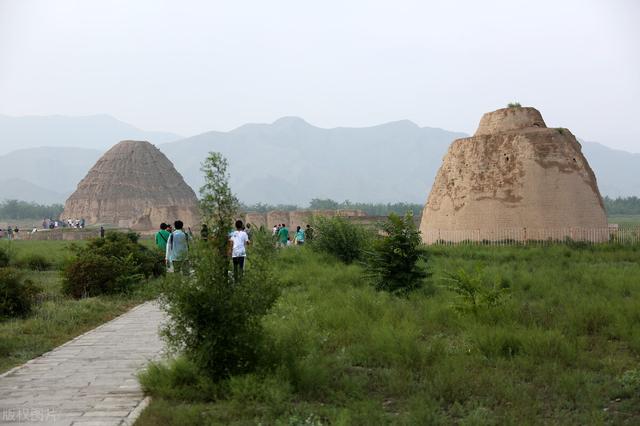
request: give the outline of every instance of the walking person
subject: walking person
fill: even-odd
[[[253,231],[251,227],[251,224],[247,223],[246,226],[245,232],[246,232],[249,239],[250,240],[252,239],[252,235]]]
[[[306,240],[309,241],[310,244],[313,239],[314,235],[314,229],[309,225],[311,224],[307,224],[305,234]]]
[[[305,231],[300,228],[302,227],[298,226],[297,227],[294,239],[296,245],[303,245],[305,241]]]
[[[242,278],[244,270],[244,266],[246,255],[246,246],[251,243],[247,233],[243,229],[243,223],[240,219],[235,222],[236,230],[231,233],[229,240],[233,245],[232,248],[233,274],[235,282],[239,282]]]
[[[164,222],[160,224],[160,230],[156,233],[155,238],[155,243],[159,250],[160,250],[164,253],[166,250],[167,243],[171,234],[167,229],[168,225]]]
[[[178,220],[174,222],[175,230],[170,234],[166,247],[166,261],[169,269],[173,268],[174,271],[184,273],[188,272],[188,266],[189,242],[190,238],[188,234],[184,232],[183,227],[184,225],[182,221]]]
[[[279,246],[282,247],[286,247],[289,240],[289,231],[285,224],[283,223],[280,228],[278,232],[278,238]]]

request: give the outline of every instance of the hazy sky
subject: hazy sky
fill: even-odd
[[[613,0],[353,1],[266,1],[54,0],[0,0],[0,115],[83,115],[106,113],[147,130],[165,130],[190,135],[209,130],[228,130],[247,122],[270,122],[284,115],[297,115],[320,127],[372,125],[407,118],[421,125],[473,133],[482,114],[513,101],[539,108],[549,126],[569,127],[578,137],[640,153],[640,0]]]

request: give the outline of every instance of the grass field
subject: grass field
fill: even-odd
[[[640,227],[640,215],[609,215],[608,218],[608,222],[612,224],[618,224],[623,227]]]
[[[425,288],[405,299],[374,291],[364,279],[360,265],[348,266],[305,249],[284,249],[275,268],[280,271],[283,293],[264,323],[270,345],[264,349],[264,368],[256,374],[234,377],[224,383],[210,384],[185,359],[166,367],[152,365],[141,379],[155,399],[136,425],[267,424],[295,425],[462,424],[640,424],[640,247],[599,247],[573,248],[561,245],[548,247],[441,247],[432,249],[429,264],[433,277]],[[447,289],[446,274],[462,268],[488,288],[503,288],[505,302],[492,306],[480,304],[475,311],[455,293]]]
[[[42,271],[33,271],[25,270],[24,274],[38,286],[37,303],[32,313],[26,318],[9,320],[0,322],[0,373],[38,356],[75,337],[125,312],[132,307],[156,295],[157,282],[148,282],[135,293],[125,296],[104,296],[75,300],[62,294],[59,268],[64,260],[72,255],[67,249],[69,242],[59,241],[0,241],[0,248],[8,249],[11,253],[13,261],[17,263],[22,258],[31,254],[38,254],[43,256],[53,264],[50,270]]]

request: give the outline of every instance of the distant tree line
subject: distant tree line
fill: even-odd
[[[15,200],[7,200],[0,202],[0,218],[7,220],[35,219],[54,218],[58,218],[64,208],[62,204],[42,205],[37,203]]]
[[[244,211],[252,212],[285,211],[291,211],[304,209],[317,210],[360,210],[371,216],[386,216],[392,213],[403,215],[410,211],[415,215],[421,214],[423,205],[419,204],[399,202],[397,203],[372,203],[352,202],[348,200],[340,202],[330,199],[320,199],[316,198],[311,200],[307,207],[302,207],[297,205],[285,204],[272,205],[268,204],[260,203],[250,205],[242,204],[240,208]]]
[[[348,200],[340,202],[330,199],[320,199],[316,198],[311,200],[308,207],[304,207],[288,204],[282,204],[274,205],[259,203],[251,205],[244,204],[240,205],[243,211],[259,212],[278,211],[291,211],[303,209],[320,210],[337,210],[341,209],[360,210],[371,216],[387,216],[391,213],[403,215],[410,210],[416,216],[421,214],[423,208],[422,204],[400,202],[394,203],[372,203],[352,202]],[[635,196],[629,197],[619,197],[614,199],[609,197],[604,197],[605,208],[608,215],[640,215],[640,198]]]
[[[604,202],[606,211],[608,215],[640,215],[640,198],[634,196],[629,197],[620,197],[613,199],[608,197],[604,197]]]
[[[265,213],[271,211],[293,211],[302,209],[303,208],[296,205],[288,204],[278,204],[274,205],[262,203],[250,204],[240,203],[240,210],[247,212],[254,212]]]
[[[342,209],[355,210],[360,210],[371,216],[386,216],[392,213],[403,215],[410,210],[415,215],[420,215],[423,208],[422,204],[400,202],[394,203],[374,203],[352,202],[348,200],[340,202],[330,199],[322,199],[314,198],[306,208],[292,204],[272,204],[258,203],[249,205],[241,203],[241,210],[253,212],[284,211],[291,211],[303,209],[320,210],[338,210]],[[62,204],[45,205],[17,200],[6,200],[0,203],[0,218],[13,220],[28,219],[58,218],[64,208]],[[620,197],[616,198],[604,197],[605,208],[608,215],[640,215],[640,197],[634,196],[630,197]]]
[[[403,215],[410,211],[415,215],[420,215],[424,206],[420,204],[402,202],[392,203],[373,203],[353,202],[346,200],[340,203],[330,199],[312,199],[308,208],[315,210],[330,209],[339,209],[360,210],[371,216],[386,216],[392,213]]]

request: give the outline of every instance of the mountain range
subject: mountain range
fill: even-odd
[[[15,117],[0,115],[0,155],[9,153],[17,149],[35,148],[44,146],[57,147],[72,147],[77,148],[105,150],[121,140],[127,139],[140,140],[153,140],[157,144],[181,139],[182,137],[173,133],[144,131],[106,114],[101,115],[79,116],[29,116]]]
[[[213,131],[186,138],[168,133],[143,131],[107,116],[94,116],[100,124],[93,128],[88,117],[46,117],[42,128],[28,130],[13,122],[25,119],[0,116],[0,152],[7,151],[7,147],[23,147],[0,156],[0,200],[14,198],[44,203],[63,202],[103,152],[112,145],[123,139],[138,139],[151,141],[166,154],[196,193],[202,182],[200,164],[210,150],[222,153],[229,160],[230,183],[235,193],[245,203],[293,204],[306,205],[311,198],[327,198],[366,202],[424,202],[445,152],[452,141],[467,135],[437,128],[421,127],[407,120],[360,128],[341,127],[328,129],[316,127],[297,117],[285,117],[268,124],[247,124],[228,132]],[[584,153],[595,172],[602,195],[615,196],[640,195],[640,155],[612,149],[598,143],[581,141]],[[36,144],[50,146],[46,148],[32,147]]]

